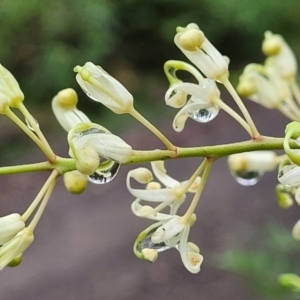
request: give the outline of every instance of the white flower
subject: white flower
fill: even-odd
[[[255,152],[247,152],[236,154],[230,155],[228,158],[228,164],[231,170],[236,171],[260,171],[265,172],[274,170],[278,163],[277,158],[277,154],[272,151],[257,151]]]
[[[296,58],[293,52],[282,36],[278,34],[274,34],[268,30],[265,34],[265,39],[264,39],[262,48],[264,53],[268,56],[267,63],[273,66],[281,77],[288,80],[294,78],[297,72],[297,63]]]
[[[81,173],[88,175],[96,171],[100,164],[100,157],[120,163],[126,163],[132,153],[132,147],[119,137],[113,134],[105,128],[95,123],[81,123],[74,127],[68,134],[68,141],[70,148],[70,156],[75,159],[77,168]]]
[[[242,96],[247,97],[256,102],[270,109],[277,108],[285,101],[287,101],[291,98],[291,94],[289,90],[288,86],[286,82],[282,80],[278,73],[273,67],[269,66],[264,66],[256,64],[250,64],[244,69],[243,73],[240,77],[240,80],[237,89],[238,93]]]
[[[67,132],[69,131],[78,124],[83,123],[90,123],[90,120],[82,111],[78,110],[76,106],[78,101],[77,93],[73,89],[69,88],[61,91],[53,98],[52,103],[52,109],[54,114],[56,118],[60,124]]]
[[[220,92],[216,85],[214,81],[207,79],[203,79],[199,84],[187,83],[177,83],[171,86],[166,93],[165,98],[166,104],[175,107],[179,107],[183,106],[183,108],[178,112],[173,121],[173,127],[175,131],[180,132],[184,129],[185,123],[188,118],[191,118],[196,121],[201,123],[205,123],[211,121],[218,115],[219,109],[218,105],[214,102],[220,101]],[[174,93],[184,95],[186,95],[185,98],[190,94],[190,98],[186,104],[183,100],[179,106],[179,101],[174,101]]]
[[[214,80],[218,80],[222,81],[224,77],[228,77],[228,67],[229,61],[227,57],[222,56],[218,50],[214,47],[204,35],[197,25],[193,23],[184,28],[180,27],[177,28],[177,33],[174,39],[175,43],[188,59],[196,65],[205,76],[209,78]]]
[[[0,218],[0,246],[4,244],[16,236],[18,232],[20,232],[25,226],[25,224],[20,215],[16,213],[14,213]]]
[[[128,91],[121,83],[111,76],[104,70],[99,66],[97,66],[90,62],[87,62],[83,67],[77,66],[73,70],[78,73],[75,78],[85,93],[92,99],[103,104],[104,105],[114,112],[118,114],[128,113],[133,107],[133,97]]]
[[[160,214],[159,211],[170,205],[170,215],[175,215],[179,207],[185,199],[185,193],[182,193],[181,190],[182,186],[184,186],[185,182],[180,182],[167,175],[164,165],[164,161],[158,161],[156,162],[151,162],[152,169],[155,175],[164,186],[165,184],[165,188],[162,188],[161,185],[156,182],[152,181],[152,175],[150,171],[147,176],[149,182],[146,189],[138,189],[132,188],[130,183],[130,179],[133,178],[140,182],[140,175],[141,171],[140,168],[129,171],[127,178],[127,187],[130,193],[137,198],[132,205],[132,210],[135,215],[155,220],[159,220],[165,216],[164,220],[170,218],[170,216],[165,214]],[[152,211],[149,207],[145,209],[141,210],[144,207],[139,203],[142,201],[147,201],[153,203],[161,203]],[[189,187],[188,191],[194,193],[195,191],[195,186],[199,184],[200,179],[199,176],[191,187]],[[148,210],[149,214],[146,213]]]
[[[198,273],[200,270],[201,265],[203,261],[203,256],[199,253],[199,249],[195,244],[191,243],[188,242],[188,237],[190,228],[191,227],[187,226],[182,230],[180,241],[178,247],[182,261],[187,270],[192,273]]]
[[[0,270],[1,270],[5,267],[13,260],[18,257],[30,246],[34,239],[34,236],[31,229],[27,228],[24,228],[23,230],[18,233],[15,237],[4,244],[2,246],[0,249]]]
[[[295,197],[296,202],[300,205],[300,167],[293,164],[291,165],[286,165],[279,171],[278,176],[278,181],[283,185],[289,188],[292,187],[296,188]]]
[[[12,74],[5,68],[0,64],[0,113],[2,113],[6,106],[14,107],[18,107],[19,103],[23,101],[24,99],[24,95],[20,88],[18,83]]]

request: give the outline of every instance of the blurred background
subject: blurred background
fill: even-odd
[[[149,264],[134,258],[131,248],[137,234],[147,226],[147,222],[134,217],[130,211],[132,198],[126,190],[124,179],[130,167],[126,165],[112,183],[102,186],[89,185],[85,194],[75,197],[67,193],[60,181],[36,232],[36,241],[24,255],[24,261],[18,268],[5,270],[0,275],[0,300],[37,299],[147,299],[293,299],[294,294],[279,287],[276,278],[282,272],[300,272],[299,257],[300,245],[290,237],[290,230],[299,217],[299,207],[284,211],[278,208],[275,195],[276,173],[268,174],[253,188],[239,186],[230,175],[224,159],[216,163],[198,209],[198,220],[191,232],[191,239],[199,246],[205,258],[202,270],[198,275],[191,275],[184,268],[176,251],[161,255],[156,263]],[[37,119],[58,154],[66,157],[68,152],[65,132],[59,127],[51,111],[50,101],[59,90],[68,87],[77,89],[80,100],[79,107],[95,121],[121,136],[136,149],[153,149],[163,147],[157,139],[127,116],[116,116],[102,106],[87,99],[76,83],[73,67],[91,61],[100,65],[125,85],[134,96],[136,108],[159,127],[177,145],[184,146],[220,144],[247,139],[247,135],[224,112],[212,123],[198,125],[189,120],[184,131],[180,135],[172,130],[171,123],[176,111],[164,106],[164,94],[168,86],[162,70],[163,63],[169,59],[185,59],[173,42],[176,27],[195,22],[222,54],[229,56],[231,77],[234,84],[244,66],[251,62],[263,62],[261,43],[265,31],[269,30],[283,35],[295,52],[300,58],[299,19],[300,1],[232,0],[146,0],[142,1],[74,0],[55,1],[45,0],[0,0],[0,62],[13,73],[18,80],[26,98],[26,105]],[[47,173],[1,177],[0,215],[24,211],[47,178]],[[43,156],[21,132],[3,116],[0,120],[1,132],[0,165],[18,164],[45,160]],[[259,128],[265,135],[282,136],[287,119],[276,113],[246,102]],[[168,162],[167,167],[173,176],[181,180],[187,179],[200,162],[195,160]],[[223,98],[235,107],[225,92]]]

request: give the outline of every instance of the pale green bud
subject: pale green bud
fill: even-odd
[[[18,107],[20,103],[24,100],[24,95],[20,88],[18,83],[12,74],[5,68],[0,64],[0,113],[3,113],[6,106],[14,107]]]
[[[24,228],[23,230],[18,233],[15,237],[6,243],[1,246],[0,251],[0,270],[1,270],[17,257],[18,257],[30,246],[34,239],[33,233],[31,229],[29,228]]]
[[[16,236],[18,232],[20,232],[25,226],[25,224],[20,215],[16,213],[14,213],[0,218],[0,245],[4,244]]]
[[[15,267],[20,265],[22,261],[23,256],[21,253],[20,255],[14,258],[7,266],[10,267]]]
[[[67,190],[71,193],[75,194],[79,194],[83,192],[86,188],[87,184],[87,179],[85,175],[76,170],[73,171],[65,173],[63,178],[64,180],[64,184]]]

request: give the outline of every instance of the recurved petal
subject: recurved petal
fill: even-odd
[[[159,181],[169,188],[180,187],[180,182],[174,179],[168,175],[166,170],[164,166],[164,161],[153,161],[155,162],[151,162],[151,166],[155,175]]]

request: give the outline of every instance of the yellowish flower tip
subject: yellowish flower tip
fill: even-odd
[[[285,192],[283,185],[282,187],[282,184],[278,184],[275,189],[276,194],[278,202],[278,205],[282,208],[286,209],[290,207],[294,204],[294,202],[291,196],[291,195],[288,194],[286,190]]]
[[[76,170],[73,171],[65,173],[63,178],[65,187],[70,193],[75,194],[80,194],[86,189],[87,183],[87,179],[85,175]]]
[[[157,250],[148,248],[143,248],[141,252],[143,256],[143,260],[144,259],[151,262],[155,262],[158,256],[158,254]]]
[[[159,189],[161,188],[161,184],[158,182],[152,181],[154,182],[149,182],[146,187],[146,190],[152,190]]]
[[[15,267],[21,264],[22,260],[22,256],[23,257],[21,253],[20,255],[14,258],[7,266],[10,267]]]
[[[228,164],[230,169],[234,171],[242,171],[247,170],[248,166],[248,160],[242,155],[236,154],[234,155],[230,155],[228,158]]]
[[[76,106],[78,102],[78,98],[77,94],[75,90],[70,88],[68,88],[59,92],[56,97],[56,100],[59,106],[65,109],[71,109],[76,108]]]
[[[286,135],[290,132],[292,132],[291,138],[293,139],[297,139],[300,135],[300,123],[295,121],[292,122],[288,124],[287,125],[285,131],[285,135]]]
[[[87,146],[82,148],[80,152],[78,153],[76,161],[76,167],[79,172],[86,175],[89,175],[95,172],[99,166],[100,162],[99,157],[99,155],[96,150],[92,147]]]
[[[267,56],[274,56],[280,53],[280,52],[282,48],[282,41],[280,36],[272,34],[269,30],[265,34],[265,38],[262,45],[262,52]]]
[[[254,83],[250,80],[240,80],[240,81],[236,89],[238,94],[242,97],[248,97],[252,95],[256,92],[256,87]]]
[[[188,51],[195,51],[202,46],[203,43],[205,39],[205,37],[202,31],[201,30],[192,28],[193,29],[188,29],[187,31],[181,34],[178,40],[178,42],[182,48]]]
[[[88,81],[89,81],[91,74],[89,70],[87,68],[79,66],[76,66],[73,70],[79,74],[83,80]]]
[[[187,222],[188,225],[193,226],[197,219],[197,217],[195,213],[193,213],[190,217]]]

